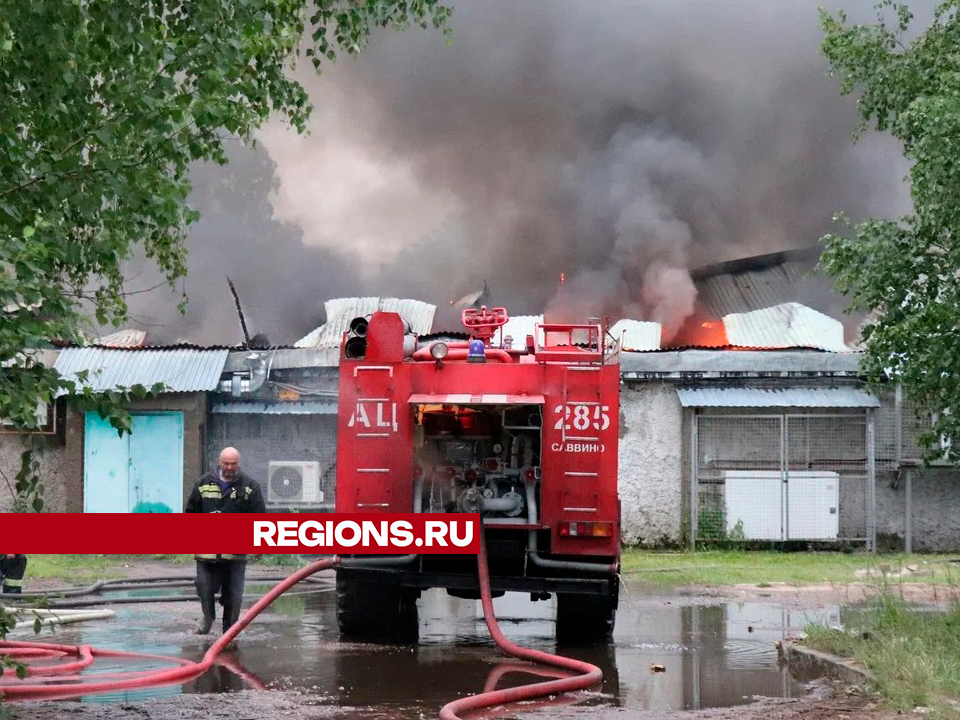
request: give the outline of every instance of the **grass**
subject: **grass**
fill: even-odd
[[[947,562],[952,556],[883,555],[875,556],[862,553],[743,551],[658,552],[628,548],[623,551],[622,570],[631,580],[668,586],[750,584],[762,588],[778,582],[796,585],[826,583],[877,582],[873,579],[855,576],[856,570],[886,568],[896,570],[905,565],[918,565],[924,573],[914,576],[917,582],[949,583],[960,576],[960,565],[954,566]],[[60,579],[72,584],[86,583],[96,579],[122,577],[129,574],[129,566],[146,561],[169,561],[188,570],[192,568],[192,555],[64,555],[30,555],[26,577]],[[261,566],[296,567],[304,563],[298,555],[271,554],[251,557],[251,562]]]
[[[29,554],[26,580],[33,578],[59,579],[73,585],[85,584],[99,579],[121,578],[128,575],[130,566],[147,561],[163,562],[167,561],[179,566],[183,566],[185,570],[193,570],[193,555],[123,555]],[[251,562],[260,565],[287,567],[297,567],[303,564],[303,560],[297,555],[262,555],[250,557]]]
[[[749,584],[767,588],[773,583],[800,585],[827,583],[875,582],[875,579],[854,575],[857,570],[867,569],[896,571],[907,565],[917,565],[921,571],[915,577],[918,582],[945,584],[954,581],[960,573],[960,566],[953,568],[946,562],[955,556],[925,556],[896,554],[875,556],[863,553],[744,551],[656,552],[629,548],[624,550],[622,558],[622,572],[635,580],[668,586]]]
[[[898,711],[908,711],[918,707],[928,707],[936,717],[959,717],[958,705],[950,701],[960,698],[960,604],[954,604],[945,612],[920,610],[910,607],[888,587],[875,606],[860,614],[842,630],[818,626],[808,627],[806,643],[812,647],[856,660],[874,673],[876,688],[891,706]]]
[[[159,560],[170,559],[177,563],[180,558],[187,558],[191,556],[159,555],[88,555],[66,554],[29,554],[26,578],[50,578],[61,579],[72,584],[86,583],[94,580],[122,577],[128,574],[127,568],[132,564],[146,560]]]

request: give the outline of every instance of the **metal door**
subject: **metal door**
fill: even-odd
[[[183,505],[183,413],[164,413],[160,414],[137,414],[133,416],[133,432],[130,437],[129,512],[158,513],[181,512]]]
[[[87,412],[85,420],[84,477],[84,512],[180,512],[183,502],[183,414],[178,412],[132,415],[132,434],[121,435],[95,412]]]
[[[129,435],[119,436],[117,430],[95,412],[87,412],[85,420],[84,467],[84,512],[100,513],[109,512],[125,512],[129,511],[128,498],[129,476]]]

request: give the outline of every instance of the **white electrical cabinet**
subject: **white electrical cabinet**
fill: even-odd
[[[724,472],[726,529],[729,535],[740,527],[746,540],[836,540],[839,533],[839,475],[829,471],[788,471],[785,484],[781,471],[732,470]]]
[[[741,529],[746,540],[783,540],[783,485],[781,473],[771,471],[724,471],[724,481],[726,528],[728,535]]]

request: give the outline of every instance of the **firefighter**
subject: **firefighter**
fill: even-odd
[[[2,579],[2,585],[0,585],[0,592],[5,593],[21,593],[23,579],[27,563],[27,556],[23,554],[0,554],[0,579]]]
[[[260,485],[240,470],[240,454],[233,446],[221,450],[217,469],[202,476],[193,487],[185,508],[187,513],[265,513],[265,507]],[[245,577],[246,555],[196,555],[196,585],[203,615],[196,629],[197,634],[205,635],[209,632],[215,619],[215,597],[218,589],[221,593],[222,617],[222,628],[224,632],[239,619]]]

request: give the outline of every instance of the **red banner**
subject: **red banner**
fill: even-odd
[[[6,545],[20,553],[51,554],[68,553],[91,554],[339,554],[471,554],[477,552],[483,531],[480,516],[475,514],[412,514],[386,513],[318,514],[296,513],[240,514],[40,514],[0,514],[0,526]]]

